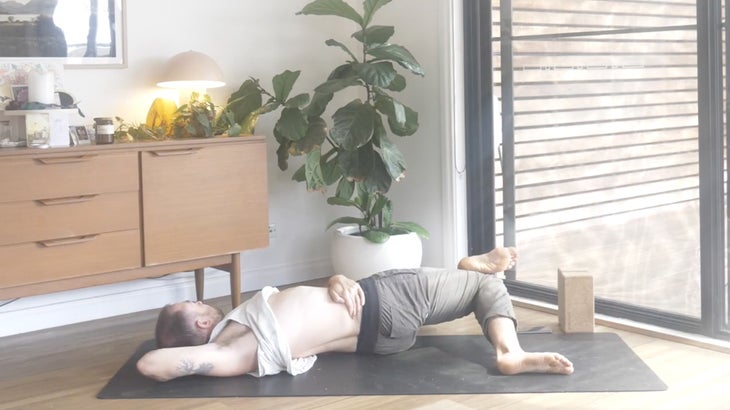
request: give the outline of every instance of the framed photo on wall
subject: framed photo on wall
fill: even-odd
[[[75,1],[30,1],[0,0],[0,62],[23,59],[38,61],[47,60],[61,61],[66,66],[109,66],[126,67],[125,19],[125,0]]]

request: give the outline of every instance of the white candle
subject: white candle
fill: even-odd
[[[29,72],[28,83],[28,102],[36,102],[46,104],[53,104],[55,100],[55,88],[54,84],[55,80],[53,71],[45,71],[43,72],[36,70]]]

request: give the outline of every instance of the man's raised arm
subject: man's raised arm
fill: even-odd
[[[210,343],[205,345],[159,349],[148,352],[137,362],[137,369],[145,376],[160,381],[167,381],[179,377],[197,374],[202,375],[224,377],[242,375],[252,370],[250,365],[245,365],[246,360],[239,360],[234,350],[227,346],[220,346],[214,343]]]

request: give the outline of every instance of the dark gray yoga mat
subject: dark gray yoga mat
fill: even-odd
[[[284,373],[260,378],[249,376],[222,378],[191,376],[162,383],[148,379],[137,372],[135,364],[139,357],[154,347],[154,341],[145,342],[99,393],[97,397],[104,399],[224,397],[329,396],[451,394],[641,391],[665,390],[667,386],[654,373],[623,341],[618,335],[610,333],[554,334],[519,334],[520,343],[528,351],[558,351],[568,357],[575,364],[575,372],[571,376],[535,374],[505,376],[496,371],[493,349],[484,337],[468,335],[440,336],[421,336],[414,347],[408,351],[388,356],[345,354],[320,354],[313,368],[306,373],[294,377]]]

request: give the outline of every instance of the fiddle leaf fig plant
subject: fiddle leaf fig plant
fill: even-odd
[[[390,235],[414,232],[427,239],[429,233],[421,226],[412,222],[397,222],[392,219],[393,205],[386,195],[394,181],[399,181],[405,176],[406,162],[394,139],[412,135],[418,130],[418,113],[391,95],[406,89],[406,78],[398,71],[398,67],[413,75],[424,76],[424,71],[416,59],[405,47],[389,42],[395,31],[394,26],[372,25],[376,12],[391,0],[364,0],[361,14],[343,0],[315,0],[304,7],[298,14],[336,17],[351,20],[358,27],[351,36],[358,49],[337,40],[329,39],[324,43],[345,53],[345,61],[333,69],[325,80],[314,89],[311,95],[307,93],[291,95],[301,71],[285,71],[272,78],[273,93],[265,90],[256,79],[247,80],[269,99],[245,115],[255,116],[281,109],[280,115],[272,132],[279,146],[277,150],[278,165],[281,170],[287,170],[291,156],[302,156],[305,162],[293,173],[293,180],[306,183],[307,190],[327,192],[328,187],[335,186],[334,194],[327,199],[328,204],[355,208],[360,216],[339,217],[330,223],[328,229],[337,224],[357,224],[363,236],[373,242],[380,243],[387,241]],[[328,120],[324,112],[329,109],[334,112]],[[338,107],[329,107],[336,101],[343,103]],[[358,97],[349,99],[344,96],[353,96],[355,90]]]

